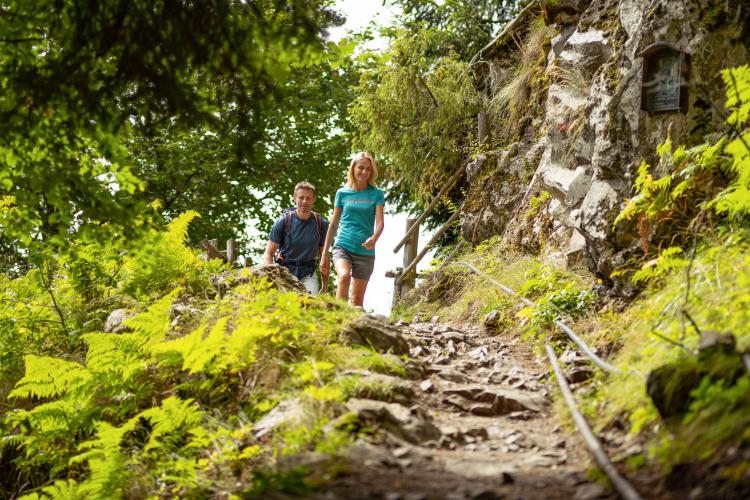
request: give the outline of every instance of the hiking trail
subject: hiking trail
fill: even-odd
[[[408,324],[401,322],[394,324],[409,344],[411,357],[422,362],[425,369],[420,377],[406,385],[403,381],[395,387],[393,401],[387,402],[368,399],[350,400],[346,405],[376,430],[370,439],[360,439],[350,450],[350,469],[310,496],[316,499],[344,499],[363,498],[392,500],[530,498],[570,499],[615,498],[601,486],[586,477],[592,462],[578,437],[562,428],[550,395],[554,389],[546,359],[534,355],[528,345],[513,337],[484,333],[479,326],[431,321]]]

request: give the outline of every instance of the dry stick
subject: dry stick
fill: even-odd
[[[686,351],[687,352],[692,354],[692,351],[684,345],[665,336],[657,332],[653,331],[652,330],[651,334],[661,339],[682,349]]]
[[[748,372],[750,375],[750,354],[746,354],[748,353],[742,355],[742,357],[743,361]]]
[[[625,372],[613,366],[602,359],[598,356],[584,343],[582,339],[575,334],[573,330],[560,320],[555,320],[555,325],[559,327],[593,362],[603,370],[616,373],[637,373],[635,372]],[[528,307],[535,307],[536,305],[531,301],[521,296],[514,290],[498,282],[486,274],[480,271],[474,266],[462,261],[456,263],[467,267],[480,276],[487,280],[507,294],[515,297]]]
[[[413,232],[418,231],[420,225],[440,200],[460,177],[464,172],[464,166],[460,165],[442,189],[425,210],[417,219],[410,229],[406,233],[400,242],[396,246],[392,252],[397,253],[400,249],[411,236]]]
[[[686,289],[682,307],[680,320],[681,324],[681,331],[682,329],[680,340],[684,340],[686,336],[685,317],[689,315],[686,308],[689,300],[691,283],[691,272],[696,253],[697,245],[697,235],[694,238],[693,246],[689,263],[686,269]],[[694,321],[690,318],[691,322],[699,334],[701,330],[697,327]]]
[[[573,418],[587,446],[601,468],[607,475],[621,496],[627,500],[641,500],[641,496],[626,479],[622,477],[606,454],[601,444],[594,434],[583,416],[578,409],[575,400],[559,365],[557,357],[551,345],[546,342],[545,347],[564,399]]]

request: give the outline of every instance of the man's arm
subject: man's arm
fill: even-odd
[[[268,265],[274,264],[274,256],[279,247],[279,244],[270,240],[267,243],[266,249],[263,255],[263,264]]]

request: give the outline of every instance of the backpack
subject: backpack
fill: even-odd
[[[293,218],[292,220],[293,215],[296,210],[296,207],[284,209],[282,215],[284,218],[284,237],[286,243],[291,237],[291,233]],[[312,211],[311,212],[316,224],[318,239],[318,247],[320,247],[324,237],[321,233],[322,228],[322,224],[320,216],[316,212]],[[283,261],[284,259],[279,248],[278,258]]]

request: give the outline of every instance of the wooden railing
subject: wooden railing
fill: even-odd
[[[218,248],[218,239],[205,239],[200,242],[200,246],[206,253],[208,259],[220,259],[236,266],[238,265],[237,261],[238,253],[236,240],[232,239],[227,240],[226,245],[226,250],[222,252]]]
[[[404,253],[403,267],[398,267],[394,270],[385,272],[386,277],[395,278],[392,302],[392,307],[407,292],[415,287],[416,280],[416,267],[429,250],[440,238],[444,233],[457,219],[460,215],[463,205],[456,210],[445,224],[439,228],[421,251],[417,254],[419,229],[421,224],[432,211],[438,203],[450,190],[462,176],[464,172],[464,166],[460,165],[428,206],[417,219],[407,219],[406,231],[405,235],[394,248],[393,252],[397,253],[404,246]]]

